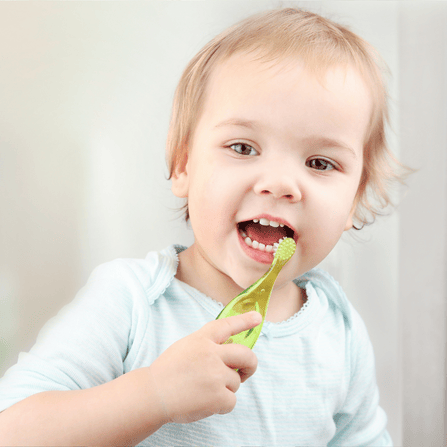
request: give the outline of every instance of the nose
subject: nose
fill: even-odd
[[[299,176],[297,166],[293,163],[288,163],[284,160],[276,160],[276,162],[267,163],[261,174],[259,176],[254,187],[255,193],[261,195],[270,195],[276,199],[285,199],[293,203],[300,201],[302,198],[302,193],[298,178]]]

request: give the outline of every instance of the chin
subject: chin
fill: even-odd
[[[251,286],[254,283],[260,279],[261,277],[265,272],[264,272],[260,274],[256,273],[250,274],[240,274],[233,276],[232,275],[232,279],[236,285],[237,285],[242,289],[244,290]]]

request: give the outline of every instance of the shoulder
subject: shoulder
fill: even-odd
[[[351,304],[348,300],[344,291],[338,282],[327,272],[319,268],[314,268],[297,279],[296,282],[300,287],[306,288],[310,287],[314,289],[321,300],[325,301],[332,311],[339,313],[341,313],[347,325],[351,327],[353,316],[353,308]]]
[[[372,344],[365,324],[361,316],[348,299],[340,284],[327,272],[321,269],[317,268],[308,272],[297,280],[301,285],[311,289],[313,293],[313,297],[319,301],[320,324],[324,329],[335,340],[337,340],[337,344],[345,350],[345,355],[349,365],[350,372],[349,377],[358,374],[360,364],[364,373],[363,380],[374,376],[374,353]]]
[[[150,251],[144,259],[132,258],[120,258],[101,264],[94,269],[89,278],[86,287],[91,290],[96,289],[103,293],[108,290],[113,292],[114,295],[120,292],[131,297],[142,294],[148,299],[151,304],[163,293],[172,281],[176,273],[178,265],[177,249],[182,246],[172,245],[161,251]]]
[[[304,288],[310,287],[314,289],[318,297],[322,303],[328,310],[331,314],[336,315],[342,318],[347,331],[363,339],[369,339],[364,322],[360,315],[348,299],[343,289],[336,279],[327,272],[319,268],[315,268],[300,277],[295,281],[298,285]]]

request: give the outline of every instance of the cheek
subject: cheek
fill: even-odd
[[[327,210],[323,213],[319,212],[315,219],[312,219],[312,224],[307,226],[306,238],[308,243],[313,248],[331,246],[335,245],[343,233],[345,228],[346,222],[348,218],[348,214],[340,214],[339,210]]]
[[[356,195],[358,182],[352,175],[353,178],[349,179],[340,179],[337,181],[332,181],[329,183],[315,182],[308,191],[309,197],[308,203],[312,203],[313,211],[332,216],[338,219],[348,215],[352,207]]]
[[[324,214],[319,214],[318,219],[312,219],[313,225],[310,222],[304,230],[302,239],[299,243],[300,261],[299,266],[301,271],[306,271],[316,266],[326,258],[335,246],[344,232],[346,220],[341,216],[329,212]]]
[[[200,226],[202,231],[220,231],[226,223],[230,220],[237,210],[236,206],[238,185],[235,179],[233,179],[220,167],[213,163],[204,164],[193,172],[194,183],[188,198],[192,226],[195,223]],[[198,219],[194,219],[197,215]]]
[[[314,243],[320,246],[329,245],[334,245],[343,233],[350,214],[355,196],[355,192],[353,188],[326,188],[319,195],[315,189],[313,199],[308,201],[307,204],[309,206],[307,215],[309,219],[306,224],[305,222],[307,233]]]
[[[206,199],[212,203],[216,207],[222,206],[225,207],[235,199],[240,191],[242,180],[243,180],[240,175],[234,175],[234,170],[230,169],[226,169],[217,163],[214,163],[214,165],[210,164],[207,167],[207,172],[203,179],[202,184],[203,191],[206,195]]]

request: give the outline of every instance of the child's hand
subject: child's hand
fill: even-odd
[[[187,423],[199,420],[217,413],[226,414],[233,410],[236,404],[236,397],[234,393],[239,389],[240,384],[246,381],[257,370],[257,357],[248,347],[238,344],[223,344],[230,336],[252,328],[261,323],[261,315],[256,312],[249,312],[244,314],[212,321],[204,325],[201,329],[178,341],[171,346],[157,358],[149,368],[166,412],[167,422]]]

